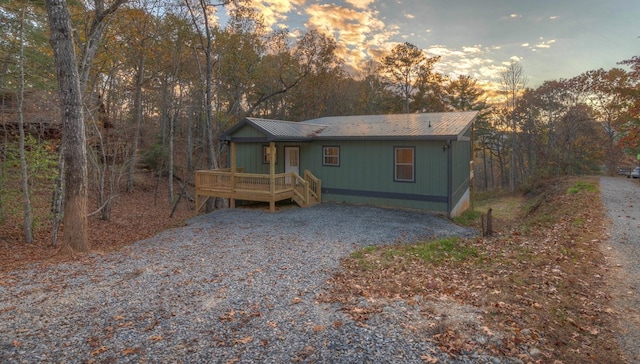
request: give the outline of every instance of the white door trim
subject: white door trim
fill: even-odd
[[[300,175],[300,147],[284,147],[285,170],[283,171],[286,173],[290,173],[292,172]]]

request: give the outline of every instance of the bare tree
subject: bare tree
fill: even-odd
[[[28,168],[26,159],[25,144],[24,117],[23,111],[25,82],[25,78],[24,65],[25,61],[24,52],[24,46],[25,42],[24,37],[25,12],[29,2],[27,0],[23,5],[21,16],[19,35],[20,44],[19,49],[19,60],[18,64],[19,72],[19,80],[18,103],[17,107],[18,115],[19,137],[19,148],[22,182],[24,213],[24,225],[25,243],[33,243],[31,208],[28,177]]]
[[[511,192],[515,191],[516,185],[516,176],[517,172],[516,163],[516,156],[518,152],[517,143],[518,124],[515,115],[515,111],[520,95],[525,88],[527,82],[522,65],[517,62],[512,62],[507,68],[500,73],[501,81],[505,98],[506,96],[505,104],[507,112],[508,121],[510,125],[512,134],[511,165],[509,171],[509,181]]]
[[[197,0],[197,4],[192,4],[191,0],[183,0],[188,9],[193,23],[197,31],[200,49],[204,52],[205,59],[204,72],[200,74],[204,82],[204,87],[203,91],[205,107],[205,125],[207,145],[207,169],[213,169],[219,167],[218,155],[215,141],[215,135],[220,132],[218,124],[213,125],[213,110],[212,106],[213,98],[213,73],[215,64],[217,61],[214,57],[214,27],[211,23],[210,16],[215,12],[217,8],[238,2],[238,0],[221,0],[217,3],[213,4],[208,3],[207,0]],[[199,70],[201,70],[199,63],[198,65]],[[208,204],[207,211],[210,208]]]

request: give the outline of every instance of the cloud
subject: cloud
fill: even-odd
[[[482,52],[482,48],[481,50],[480,46],[473,46],[471,47],[463,47],[463,52],[468,53],[478,53]]]
[[[266,26],[270,27],[282,22],[286,21],[288,17],[287,14],[295,10],[297,6],[303,6],[306,0],[252,0],[251,4],[263,17]]]
[[[522,18],[522,15],[513,13],[507,16],[503,17],[503,19],[517,19]]]
[[[440,56],[440,60],[434,65],[435,71],[443,74],[453,79],[465,74],[477,80],[485,80],[487,85],[493,84],[493,80],[498,80],[500,72],[504,69],[503,63],[497,63],[490,55],[495,55],[495,50],[500,48],[495,46],[489,47],[485,47],[481,45],[465,46],[458,49],[451,49],[443,45],[436,45],[424,50],[430,56]],[[511,62],[505,62],[507,65]]]
[[[533,52],[535,52],[540,49],[547,49],[552,47],[550,46],[556,42],[556,40],[554,39],[548,40],[544,40],[544,38],[540,37],[538,42],[534,45],[530,43],[526,42],[521,44],[521,47],[528,48]]]
[[[305,27],[312,29],[316,29],[323,33],[336,39],[338,44],[337,55],[345,60],[346,64],[351,67],[357,69],[359,64],[372,54],[372,49],[392,47],[387,43],[391,37],[397,34],[397,26],[386,26],[379,18],[378,11],[359,8],[350,8],[333,4],[313,4],[304,9],[309,17]],[[350,0],[361,5],[371,3],[363,0],[358,1]]]
[[[535,48],[550,48],[552,44],[556,42],[556,40],[554,39],[546,41],[542,40],[541,41],[541,42],[537,44],[536,44]]]
[[[465,55],[465,52],[461,51],[459,51],[451,50],[446,47],[442,45],[437,45],[431,47],[426,50],[427,54],[429,54],[435,56],[447,57],[456,56],[460,57]]]
[[[559,19],[559,16],[550,16],[549,19],[551,20],[555,20]]]
[[[373,0],[345,0],[346,3],[351,5],[355,7],[356,8],[362,9],[366,9],[375,1]]]
[[[414,19],[415,17],[415,15],[411,14],[405,14],[404,16],[408,19]]]

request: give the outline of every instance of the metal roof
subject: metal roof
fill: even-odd
[[[244,125],[248,124],[259,130],[267,136],[267,140],[278,141],[290,141],[311,140],[323,129],[327,126],[295,122],[247,117],[223,134],[223,139],[229,139],[231,135]]]
[[[354,116],[326,117],[305,121],[304,124],[313,124],[328,125],[318,134],[317,139],[406,139],[456,139],[466,132],[478,113],[474,112],[453,112],[409,114],[376,115]]]
[[[244,125],[249,124],[261,131],[267,136],[267,140],[278,141],[307,141],[319,139],[327,140],[364,139],[394,140],[411,139],[443,139],[447,140],[460,138],[468,129],[477,115],[476,111],[469,112],[456,112],[378,115],[346,116],[326,117],[299,122],[294,122],[257,118],[246,118],[238,124],[223,134],[223,139],[230,140],[232,134]]]

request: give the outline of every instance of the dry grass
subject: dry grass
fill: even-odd
[[[495,216],[494,227],[499,232],[492,237],[463,240],[445,246],[438,242],[364,249],[355,253],[343,262],[344,270],[332,279],[332,289],[321,298],[326,301],[341,301],[356,320],[364,320],[382,309],[375,306],[361,307],[362,298],[379,302],[388,299],[402,299],[411,304],[418,304],[428,317],[457,317],[453,308],[480,312],[476,321],[450,319],[432,327],[429,333],[442,349],[454,355],[471,349],[519,358],[525,362],[576,363],[619,363],[625,360],[615,339],[616,319],[606,288],[607,269],[600,248],[604,235],[604,215],[596,178],[572,178],[544,184],[535,195],[526,197],[509,195],[486,199],[476,205],[476,209],[492,208]],[[420,245],[436,252],[437,259],[424,259],[418,252]],[[566,192],[580,183],[595,187]]]

